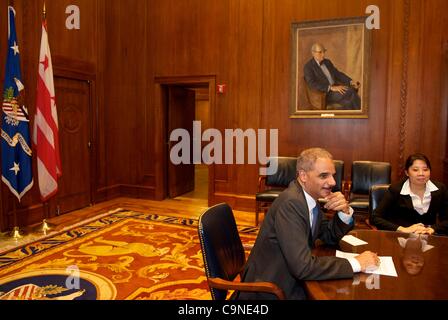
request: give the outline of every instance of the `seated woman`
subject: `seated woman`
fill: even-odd
[[[372,214],[370,221],[379,229],[421,234],[431,234],[435,233],[448,235],[448,191],[446,186],[442,183],[430,180],[430,174],[431,166],[427,157],[419,152],[408,157],[405,164],[405,171],[407,178],[390,186],[376,210]]]

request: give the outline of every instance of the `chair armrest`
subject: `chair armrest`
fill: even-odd
[[[367,226],[371,229],[376,231],[378,230],[377,227],[371,224],[369,219],[367,219],[369,218],[365,219],[365,222]]]
[[[351,188],[352,186],[352,181],[345,181],[344,191],[344,195],[349,202],[350,199]]]
[[[258,191],[256,192],[261,192],[265,190],[265,186],[266,176],[259,176],[258,183]]]
[[[261,292],[274,294],[279,300],[284,300],[285,298],[283,290],[273,283],[269,282],[235,282],[229,281],[219,278],[208,278],[208,283],[210,287],[223,290],[236,290],[246,292]]]

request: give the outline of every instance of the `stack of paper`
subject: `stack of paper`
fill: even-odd
[[[365,273],[376,274],[388,276],[392,276],[396,277],[398,276],[391,256],[380,256],[380,266],[374,269],[365,271]],[[354,258],[360,254],[352,253],[348,253],[337,250],[336,251],[336,257],[345,258]]]

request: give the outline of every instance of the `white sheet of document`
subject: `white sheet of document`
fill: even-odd
[[[346,235],[340,240],[342,240],[354,246],[358,246],[368,244],[367,242],[362,240],[358,238],[353,236],[354,235]]]
[[[393,260],[391,256],[381,256],[379,257],[381,261],[380,265],[377,269],[373,270],[368,270],[364,273],[375,274],[376,274],[388,276],[398,277],[394,264]],[[357,256],[359,254],[353,253],[349,253],[336,250],[336,257],[345,258],[353,258]]]

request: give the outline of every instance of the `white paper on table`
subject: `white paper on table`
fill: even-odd
[[[340,240],[342,240],[354,246],[358,246],[368,244],[367,242],[358,238],[353,236],[354,235],[346,235]]]
[[[381,262],[379,267],[377,269],[373,270],[366,270],[365,273],[374,274],[376,274],[388,276],[398,277],[394,264],[393,260],[391,256],[379,256]],[[360,254],[343,252],[342,251],[336,250],[336,257],[348,259],[349,258],[354,258]]]

